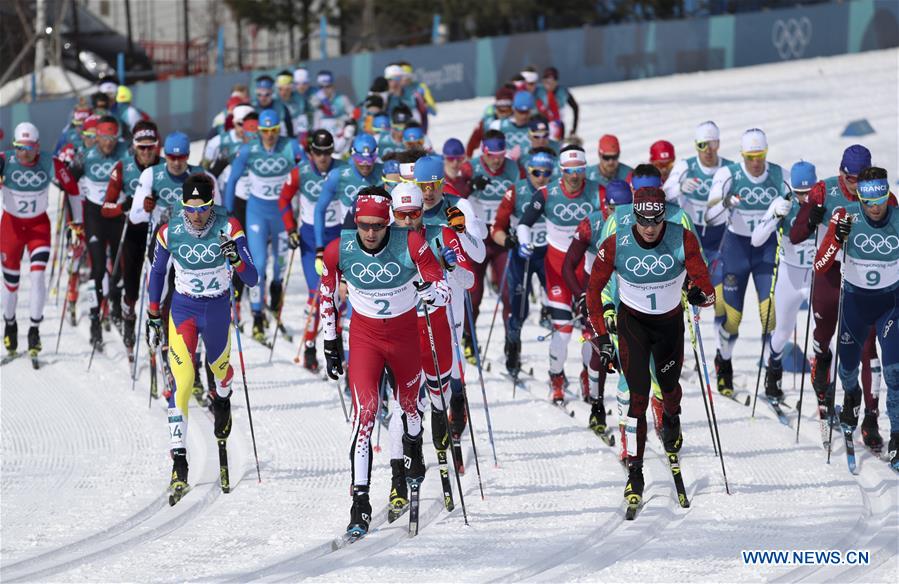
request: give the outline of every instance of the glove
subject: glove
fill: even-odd
[[[456,252],[450,247],[441,247],[440,250],[440,254],[444,265],[448,271],[452,271],[458,263],[458,258]]]
[[[455,231],[462,234],[465,230],[466,222],[464,213],[456,206],[451,206],[444,210],[450,227]]]
[[[322,247],[316,248],[315,266],[315,270],[318,276],[321,276],[324,270],[324,260],[323,262],[324,248]]]
[[[297,231],[293,231],[288,234],[288,247],[292,250],[296,250],[300,245],[300,235]]]
[[[614,356],[614,347],[611,341],[609,334],[603,334],[593,339],[594,346],[598,353],[603,367],[608,367],[609,364],[613,362]]]
[[[790,211],[792,207],[792,201],[784,198],[778,198],[775,202],[772,208],[773,208],[774,216],[778,218],[781,218],[787,215]]]
[[[508,236],[505,238],[504,248],[508,250],[514,249],[519,247],[519,243],[517,235],[514,231],[506,235]]]
[[[148,213],[152,213],[156,206],[155,197],[149,196],[144,199],[143,203],[143,207],[144,211]]]
[[[101,208],[101,217],[108,219],[115,219],[123,214],[123,210],[122,206],[112,202],[104,202]]]
[[[232,266],[237,266],[241,261],[237,248],[236,242],[232,239],[228,238],[223,235],[220,244],[220,250],[225,257]]]
[[[738,206],[740,202],[740,196],[735,194],[731,194],[725,196],[722,201],[722,205],[723,205],[725,209],[730,210]]]
[[[826,198],[826,186],[824,181],[818,181],[809,192],[808,201],[814,205],[823,206]]]
[[[703,306],[708,302],[708,298],[704,292],[697,286],[690,286],[687,291],[687,300],[691,305],[696,306]]]
[[[581,293],[575,300],[573,306],[573,310],[576,315],[581,317],[586,320],[588,319],[588,315],[586,299],[586,293]]]
[[[483,175],[478,175],[472,179],[472,186],[473,190],[484,190],[491,181],[487,176]]]
[[[609,334],[617,334],[617,313],[614,304],[606,304],[603,308],[603,316],[607,330]]]
[[[851,231],[852,225],[851,217],[847,215],[836,222],[835,235],[837,241],[841,244],[845,243]]]
[[[815,204],[811,208],[809,215],[808,222],[809,229],[813,231],[822,223],[825,213],[825,209],[823,205],[819,205]]]
[[[701,186],[702,182],[699,178],[694,177],[683,182],[681,186],[681,192],[684,194],[690,194],[695,192]]]
[[[524,259],[528,259],[532,256],[534,251],[532,246],[528,244],[519,244],[517,252],[520,258]]]
[[[326,364],[326,370],[329,377],[333,380],[338,380],[340,375],[344,374],[343,363],[344,358],[342,341],[340,339],[324,340],[324,353]]]
[[[413,282],[418,297],[421,302],[428,305],[433,305],[437,299],[437,294],[435,286],[430,282]]]
[[[68,237],[78,240],[84,240],[84,229],[81,223],[70,222],[67,226],[68,231],[67,232]]]
[[[148,312],[147,315],[146,331],[145,332],[148,346],[151,352],[155,352],[161,344],[162,334],[162,322],[160,316]]]

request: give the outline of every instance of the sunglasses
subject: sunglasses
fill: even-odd
[[[397,221],[402,221],[408,218],[414,220],[419,218],[422,214],[422,209],[415,209],[407,211],[394,210],[393,213],[394,219]]]
[[[547,139],[549,135],[548,133],[542,132],[530,132],[530,137],[533,139]]]
[[[175,162],[186,161],[188,157],[187,155],[171,155],[167,154],[165,159]]]
[[[603,154],[599,157],[604,161],[610,162],[613,161],[617,161],[621,155],[617,154]]]
[[[387,227],[387,223],[377,223],[357,222],[357,226],[358,230],[365,232],[379,232],[383,230]]]
[[[280,126],[276,124],[276,126],[264,128],[258,128],[259,131],[267,133],[275,133],[279,131]]]
[[[767,148],[766,150],[746,153],[744,151],[743,155],[746,159],[751,160],[761,160],[765,158],[767,154]]]
[[[580,166],[578,167],[562,167],[562,172],[569,175],[578,174],[578,175],[586,173],[586,166]]]
[[[455,162],[464,161],[465,157],[461,155],[459,156],[448,155],[444,155],[444,160],[447,162]]]
[[[201,213],[210,209],[213,203],[211,200],[207,202],[199,205],[192,205],[182,204],[182,207],[185,213],[192,214],[196,214]]]
[[[256,94],[257,97],[262,98],[268,97],[272,97],[273,93],[274,92],[268,91],[257,91]]]
[[[847,175],[844,171],[844,178],[847,182],[856,183],[858,180],[858,175],[848,174]]]
[[[696,150],[700,152],[704,152],[709,148],[709,144],[711,144],[707,141],[696,141],[695,144]]]
[[[366,156],[354,154],[352,156],[353,161],[358,165],[369,165],[369,166],[374,164],[374,156]]]
[[[674,164],[674,159],[669,161],[660,161],[652,162],[652,165],[656,168],[660,170],[666,170],[671,168]]]
[[[98,135],[98,139],[102,141],[115,141],[119,138],[115,135],[102,134],[104,135]]]
[[[531,168],[530,171],[531,176],[537,178],[541,178],[548,177],[552,176],[553,172],[552,170],[539,169],[535,168]]]
[[[321,151],[317,150],[313,148],[310,152],[311,155],[321,157],[331,157],[333,150]]]
[[[26,151],[31,151],[35,149],[35,145],[29,144],[19,143],[15,143],[13,147],[17,150]]]
[[[136,150],[147,151],[151,151],[156,149],[157,148],[157,144],[151,144],[147,145],[135,145]]]
[[[635,215],[637,223],[642,226],[652,226],[661,224],[664,220],[664,214],[661,214],[654,217],[646,217],[639,215]]]
[[[422,191],[429,190],[438,190],[442,184],[443,180],[439,180],[435,181],[424,181],[420,182],[415,180],[416,183]]]
[[[869,207],[882,205],[887,202],[889,198],[889,194],[875,199],[868,199],[858,198],[864,205]]]

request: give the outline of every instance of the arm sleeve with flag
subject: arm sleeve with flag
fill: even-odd
[[[294,167],[289,174],[282,188],[279,198],[279,209],[285,229],[289,233],[296,231],[297,227],[297,223],[293,211],[292,201],[294,197],[299,192],[300,178],[299,167]]]
[[[335,297],[340,277],[339,263],[340,247],[340,239],[335,239],[329,244],[324,253],[323,270],[320,283],[320,302],[319,306],[323,338],[328,341],[337,339],[337,307]]]

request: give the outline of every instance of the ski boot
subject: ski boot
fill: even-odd
[[[123,318],[123,313],[120,299],[112,299],[110,303],[111,307],[109,313],[109,318],[113,326],[120,332],[124,329],[122,328]]]
[[[254,313],[253,318],[253,324],[252,335],[253,339],[261,343],[266,343],[265,321],[261,312],[259,313]]]
[[[513,340],[507,337],[505,341],[504,352],[506,359],[505,364],[507,371],[513,378],[519,375],[521,368],[520,356],[521,346],[521,342]]]
[[[454,440],[457,440],[463,432],[467,423],[464,396],[462,391],[452,393],[450,400],[450,409],[449,416],[452,436]]]
[[[858,423],[858,415],[862,397],[860,388],[856,387],[854,391],[848,391],[844,392],[844,400],[842,409],[839,415],[839,420],[844,430],[850,430],[854,431]]]
[[[283,298],[283,286],[281,282],[275,281],[271,281],[269,288],[269,296],[270,304],[269,309],[272,314],[277,315],[280,309]]]
[[[192,391],[192,395],[200,406],[208,406],[209,403],[205,394],[206,392],[199,370],[195,369],[195,373]]]
[[[451,447],[449,430],[447,427],[445,413],[432,408],[431,415],[432,440],[436,451],[438,463],[438,469],[441,480],[444,499],[444,504],[447,511],[452,511],[454,507],[451,482],[449,476],[447,450]]]
[[[122,332],[123,342],[129,354],[129,359],[133,361],[133,351],[136,340],[135,335],[136,314],[135,314],[133,306],[131,306],[126,302],[122,309]]]
[[[660,436],[666,453],[675,453],[679,452],[682,446],[683,439],[681,429],[679,414],[669,416],[666,412],[661,415],[662,425]]]
[[[425,476],[426,468],[423,458],[422,445],[422,434],[421,430],[418,435],[414,437],[407,433],[403,435],[404,464],[406,479],[407,483],[420,485]]]
[[[585,365],[580,373],[579,380],[581,390],[582,398],[585,403],[590,403],[590,381],[588,369]]]
[[[729,396],[733,395],[733,374],[732,361],[729,359],[724,359],[718,350],[715,359],[715,365],[717,377],[717,389],[722,395]]]
[[[873,452],[878,454],[882,451],[884,443],[879,431],[878,418],[879,413],[877,409],[871,410],[865,409],[864,417],[861,426],[861,433],[865,446]]]
[[[890,439],[888,445],[888,455],[890,466],[895,472],[899,473],[899,432],[891,432]]]
[[[624,492],[624,497],[627,503],[626,519],[631,520],[636,516],[637,511],[642,503],[644,488],[645,484],[642,469],[642,461],[635,461],[628,464],[628,480]]]
[[[10,320],[5,318],[4,335],[4,346],[10,355],[16,354],[18,343],[18,334],[17,323],[15,319]]]
[[[391,489],[388,508],[388,523],[392,523],[402,515],[407,508],[409,503],[405,472],[402,459],[391,459],[390,463],[392,472]]]
[[[600,399],[593,402],[589,419],[588,426],[595,434],[601,438],[605,436],[607,430],[606,413],[603,400]]]
[[[477,358],[475,354],[471,337],[467,334],[463,334],[463,340],[462,338],[463,346],[464,357],[471,365],[477,365]]]
[[[781,383],[783,372],[782,360],[769,359],[768,366],[765,375],[765,396],[770,400],[776,400],[779,402],[783,400],[784,394],[781,388]]]
[[[357,486],[353,485],[353,501],[351,509],[351,517],[349,525],[347,527],[347,534],[353,537],[358,538],[364,536],[368,531],[370,523],[372,509],[369,499],[368,486]]]
[[[827,353],[818,353],[816,352],[811,364],[811,378],[813,388],[817,396],[823,396],[827,394],[829,386],[830,365],[832,360],[832,355],[829,349]]]
[[[90,315],[90,344],[98,351],[102,352],[103,344],[101,321],[99,311],[92,311]]]
[[[563,371],[558,373],[550,373],[550,380],[551,400],[557,404],[562,404],[566,401],[564,395],[565,379]]]
[[[169,490],[169,505],[173,506],[178,503],[185,494],[189,491],[190,487],[188,483],[188,466],[185,449],[176,449],[172,451],[173,465]]]
[[[42,349],[38,325],[32,320],[28,333],[28,351],[29,355],[32,360],[34,368],[38,369],[37,357]]]
[[[209,408],[214,417],[214,434],[217,439],[227,439],[231,432],[232,422],[230,396],[225,398],[219,397],[218,393],[213,389],[210,393],[211,400]]]
[[[314,341],[305,341],[305,344],[303,360],[303,367],[309,371],[314,373],[318,373],[320,366],[317,358],[316,347]]]

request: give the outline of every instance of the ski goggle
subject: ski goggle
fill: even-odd
[[[767,149],[761,151],[747,152],[742,153],[743,157],[749,160],[760,160],[764,159],[767,155]]]
[[[182,204],[182,207],[185,213],[192,214],[196,214],[201,213],[210,209],[213,203],[212,201],[208,201],[199,205],[192,205]]]
[[[367,156],[359,154],[352,154],[352,158],[354,162],[358,165],[367,165],[369,166],[374,164],[375,158],[374,156]]]
[[[642,226],[653,226],[661,224],[664,220],[664,213],[653,217],[647,217],[640,215],[635,215],[637,223]]]
[[[576,167],[561,167],[563,174],[570,175],[580,175],[586,173],[586,166],[578,166]]]
[[[379,232],[383,230],[387,227],[387,223],[378,223],[358,222],[356,223],[358,230],[365,232]]]
[[[543,178],[552,176],[553,172],[552,170],[532,167],[528,170],[533,178]]]
[[[604,161],[609,162],[618,160],[620,156],[620,154],[603,154],[599,157]]]
[[[443,181],[439,180],[437,181],[426,181],[424,182],[414,181],[419,187],[423,191],[434,191],[439,190],[442,185]]]
[[[422,214],[422,209],[415,209],[406,211],[398,210],[394,210],[393,213],[394,219],[399,222],[404,220],[408,218],[414,220],[419,218]]]
[[[13,145],[16,150],[28,151],[32,151],[37,147],[37,143],[19,142],[14,142]]]
[[[275,133],[279,132],[280,128],[279,124],[274,126],[268,127],[258,127],[258,131],[264,133]]]

